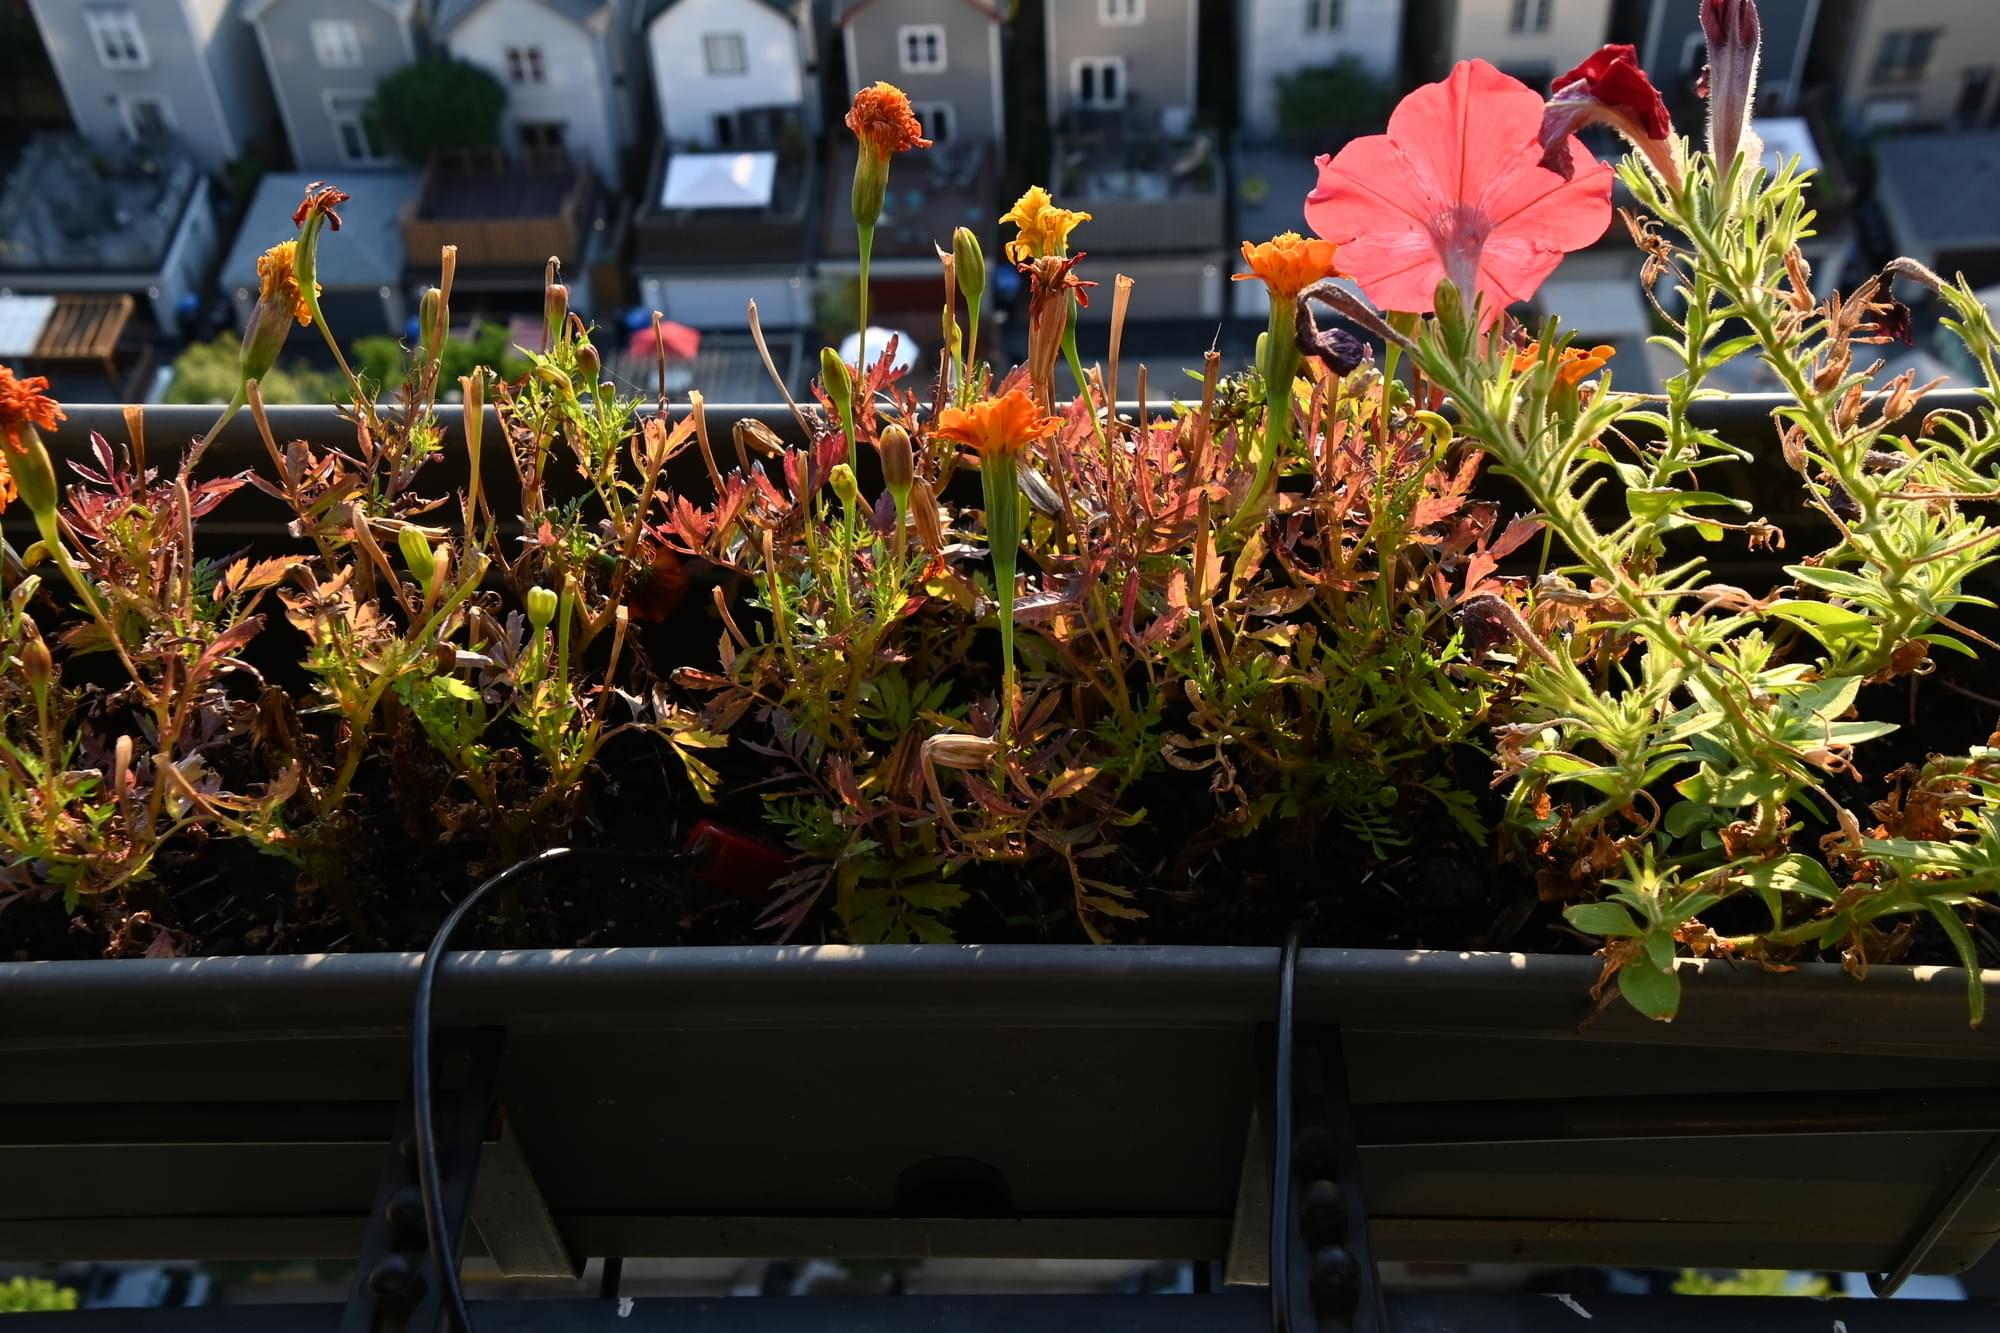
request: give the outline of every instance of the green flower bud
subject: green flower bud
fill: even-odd
[[[558,368],[550,364],[542,363],[535,366],[535,375],[556,390],[559,395],[567,399],[574,399],[575,391],[570,377]]]
[[[545,287],[545,307],[544,311],[545,339],[549,347],[553,347],[561,340],[563,328],[567,317],[569,292],[566,285],[552,282]]]
[[[425,535],[414,526],[405,526],[398,532],[398,544],[407,565],[419,584],[428,590],[436,575],[436,561],[431,547]]]
[[[859,495],[858,481],[854,470],[846,462],[835,464],[828,475],[831,487],[844,506],[851,507],[857,502]]]
[[[960,226],[954,233],[952,246],[957,282],[961,294],[969,304],[979,302],[986,286],[986,272],[983,252],[977,237],[968,227]]]
[[[36,627],[29,621],[22,625],[27,637],[21,647],[19,654],[23,677],[38,699],[44,695],[53,677],[54,668],[51,653]]]
[[[530,625],[537,631],[545,630],[553,620],[558,608],[558,597],[554,591],[543,587],[529,588],[525,595],[525,608]]]
[[[832,406],[844,416],[851,410],[853,389],[849,369],[834,348],[823,348],[820,356],[821,384]]]
[[[419,323],[420,350],[426,365],[435,364],[440,358],[448,320],[448,313],[442,290],[432,286],[424,292],[420,302]]]
[[[859,228],[874,228],[883,210],[889,166],[888,157],[864,139],[861,144],[851,190],[851,207],[853,219]]]
[[[54,542],[60,501],[60,489],[51,459],[37,430],[32,424],[21,423],[15,429],[17,448],[8,450],[5,460],[11,470],[17,493],[28,508],[44,538]]]
[[[579,346],[576,353],[576,363],[577,377],[580,381],[593,385],[598,384],[602,378],[602,366],[601,357],[593,345],[586,342]]]

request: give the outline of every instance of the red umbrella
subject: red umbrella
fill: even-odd
[[[648,324],[633,334],[627,350],[631,356],[644,358],[655,355],[657,347],[663,346],[669,358],[688,360],[696,356],[702,343],[699,330],[671,321],[661,321],[656,327]]]

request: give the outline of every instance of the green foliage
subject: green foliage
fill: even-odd
[[[38,1313],[76,1310],[79,1306],[78,1293],[73,1289],[60,1286],[50,1280],[17,1275],[0,1284],[0,1313]]]
[[[1330,65],[1301,70],[1278,79],[1277,113],[1280,127],[1287,132],[1308,133],[1333,129],[1367,133],[1385,124],[1396,99],[1395,89],[1373,74],[1357,57],[1344,55]]]
[[[1778,1270],[1738,1270],[1726,1277],[1686,1268],[1671,1288],[1678,1295],[1711,1296],[1763,1296],[1821,1298],[1831,1294],[1832,1284],[1827,1278]]]
[[[180,404],[210,404],[230,400],[240,384],[240,339],[226,333],[207,343],[191,344],[174,359],[172,379],[166,393],[166,402]],[[337,375],[297,362],[275,368],[261,379],[259,387],[265,402],[270,405],[327,403],[334,398],[339,381]]]
[[[440,349],[438,379],[441,384],[452,385],[478,367],[484,367],[499,379],[516,379],[529,369],[528,359],[510,343],[506,326],[482,320],[475,325],[471,339],[447,338]],[[358,337],[353,346],[356,372],[369,384],[385,388],[401,384],[413,368],[414,354],[398,339],[388,335]]]
[[[431,57],[401,67],[378,83],[366,114],[389,147],[404,160],[421,166],[437,151],[458,148],[492,147],[498,143],[501,117],[506,107],[506,89],[484,68],[458,59]]]

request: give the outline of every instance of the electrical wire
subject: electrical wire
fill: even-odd
[[[450,1237],[444,1212],[442,1174],[438,1158],[433,1107],[432,1014],[437,978],[456,928],[489,893],[528,871],[539,869],[556,860],[579,857],[642,864],[654,868],[683,859],[679,854],[565,847],[558,846],[507,867],[481,882],[456,905],[436,932],[424,956],[417,983],[412,1038],[412,1096],[419,1183],[428,1246],[440,1278],[445,1309],[458,1333],[475,1333],[458,1270],[456,1242]]]

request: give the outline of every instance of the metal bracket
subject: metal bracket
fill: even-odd
[[[339,1328],[341,1333],[434,1333],[443,1315],[438,1264],[458,1264],[482,1153],[495,1112],[495,1087],[504,1034],[496,1028],[438,1033],[435,1038],[441,1083],[457,1089],[440,1099],[436,1109],[449,1254],[429,1254],[417,1175],[413,1098],[406,1091],[384,1162]]]
[[[1921,1217],[1895,1268],[1888,1275],[1870,1273],[1869,1282],[1874,1295],[1885,1299],[1894,1295],[1917,1270],[1969,1200],[1984,1189],[2000,1166],[2000,1135],[1993,1135],[1982,1143],[1957,1181],[1948,1183],[1939,1193],[1937,1203]]]
[[[1303,925],[1290,933],[1281,956],[1279,1003],[1272,1047],[1273,1078],[1270,1243],[1271,1320],[1275,1333],[1389,1333],[1388,1321],[1371,1244],[1341,1033],[1337,1026],[1300,1026],[1296,1019],[1297,968],[1303,945]]]

